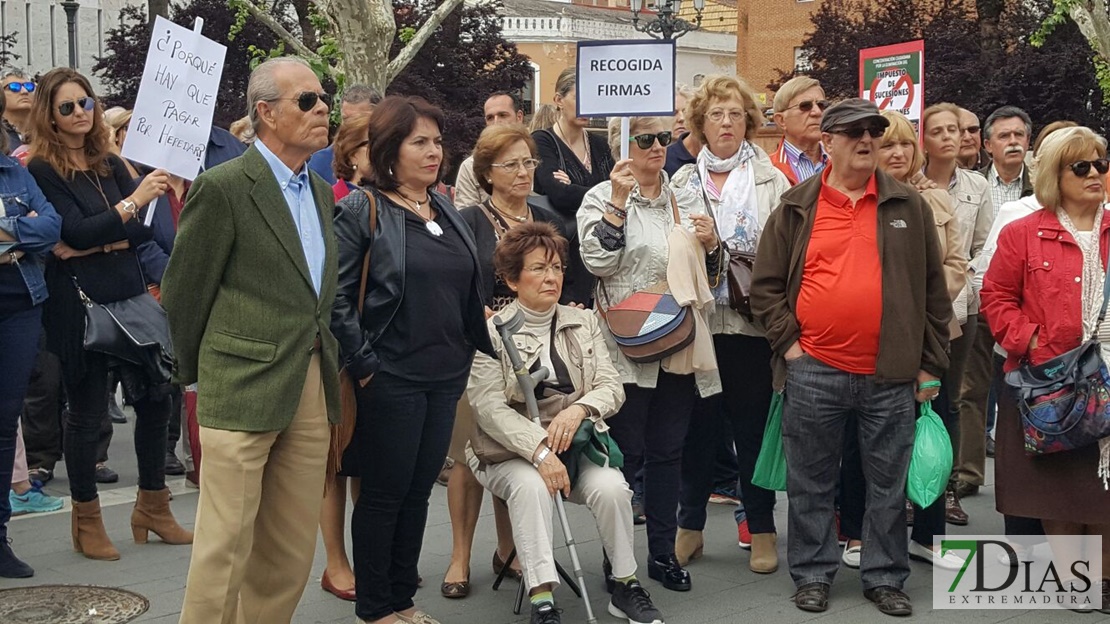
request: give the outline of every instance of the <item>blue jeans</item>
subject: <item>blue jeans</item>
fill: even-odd
[[[36,357],[41,326],[41,305],[28,310],[0,316],[0,390],[0,487],[10,491],[16,446],[18,425],[23,401]],[[8,522],[11,512],[8,496],[0,494],[0,539],[6,538]]]
[[[783,419],[783,436],[788,468],[787,492],[789,497],[787,558],[791,576],[797,586],[818,582],[831,585],[840,563],[834,520],[834,504],[848,416],[855,412],[863,469],[867,486],[867,503],[862,535],[864,543],[860,572],[864,589],[885,586],[901,589],[909,573],[904,511],[906,476],[913,443],[916,409],[912,384],[877,384],[872,376],[846,373],[807,355],[788,363]]]

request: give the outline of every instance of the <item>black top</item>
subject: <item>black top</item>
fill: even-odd
[[[382,370],[411,381],[432,382],[452,380],[468,374],[474,349],[466,339],[465,312],[476,277],[473,261],[461,235],[443,214],[437,214],[435,221],[443,230],[442,236],[434,236],[426,229],[425,222],[409,210],[405,210],[405,291],[395,315],[375,345]]]
[[[680,138],[667,147],[664,170],[669,176],[673,176],[683,165],[697,163],[697,156],[690,153],[682,141],[690,134],[688,132],[683,134]]]
[[[537,145],[538,157],[541,162],[535,173],[534,186],[537,193],[547,196],[553,208],[565,217],[575,217],[585,195],[591,188],[608,179],[615,164],[607,141],[599,135],[587,133],[590,151],[591,169],[587,170],[574,152],[550,130],[539,130],[532,135]],[[572,181],[569,185],[555,180],[554,172],[562,169]]]
[[[47,161],[37,158],[30,160],[28,169],[45,195],[62,218],[61,240],[76,250],[88,250],[127,240],[131,248],[107,253],[99,252],[87,256],[48,263],[46,281],[51,295],[44,307],[44,323],[48,339],[48,349],[60,356],[66,373],[78,379],[83,369],[84,312],[71,279],[75,276],[83,291],[96,303],[107,303],[123,300],[143,293],[147,289],[134,250],[151,236],[149,230],[143,226],[141,213],[124,223],[114,206],[135,192],[136,184],[119,158],[111,155],[108,161],[110,172],[105,177],[88,171],[77,172],[70,178],[63,178]]]

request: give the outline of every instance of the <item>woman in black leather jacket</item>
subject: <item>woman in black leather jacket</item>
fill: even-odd
[[[369,128],[373,195],[377,212],[375,232],[369,230],[369,200],[365,193],[352,193],[338,205],[335,227],[339,248],[339,286],[331,324],[348,374],[357,381],[358,419],[354,440],[362,481],[352,520],[356,589],[356,615],[364,622],[389,624],[400,622],[438,623],[412,603],[417,587],[417,566],[426,522],[428,498],[449,446],[457,402],[465,389],[475,349],[494,354],[485,321],[480,267],[473,235],[449,200],[431,190],[439,180],[442,162],[442,112],[418,97],[386,97],[376,108]],[[357,311],[364,254],[371,254],[362,315]]]

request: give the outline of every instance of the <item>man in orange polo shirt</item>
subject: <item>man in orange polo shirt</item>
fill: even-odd
[[[751,291],[752,307],[775,352],[775,388],[784,392],[783,437],[787,460],[789,509],[788,564],[798,590],[793,600],[801,610],[819,612],[827,610],[829,589],[840,564],[834,521],[834,502],[848,414],[855,414],[868,492],[864,534],[869,537],[860,568],[865,595],[886,615],[910,615],[913,605],[902,589],[909,572],[904,513],[905,485],[919,401],[931,400],[939,391],[938,381],[947,367],[948,324],[951,312],[932,212],[917,192],[877,170],[877,149],[888,123],[872,102],[852,98],[827,109],[821,122],[822,140],[831,162],[822,172],[783,194],[780,206],[769,218],[759,245]]]

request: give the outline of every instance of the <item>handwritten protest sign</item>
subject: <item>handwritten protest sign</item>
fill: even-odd
[[[130,125],[122,151],[123,157],[157,168],[161,168],[188,180],[195,179],[202,166],[209,136],[227,47],[158,16],[156,21]]]

